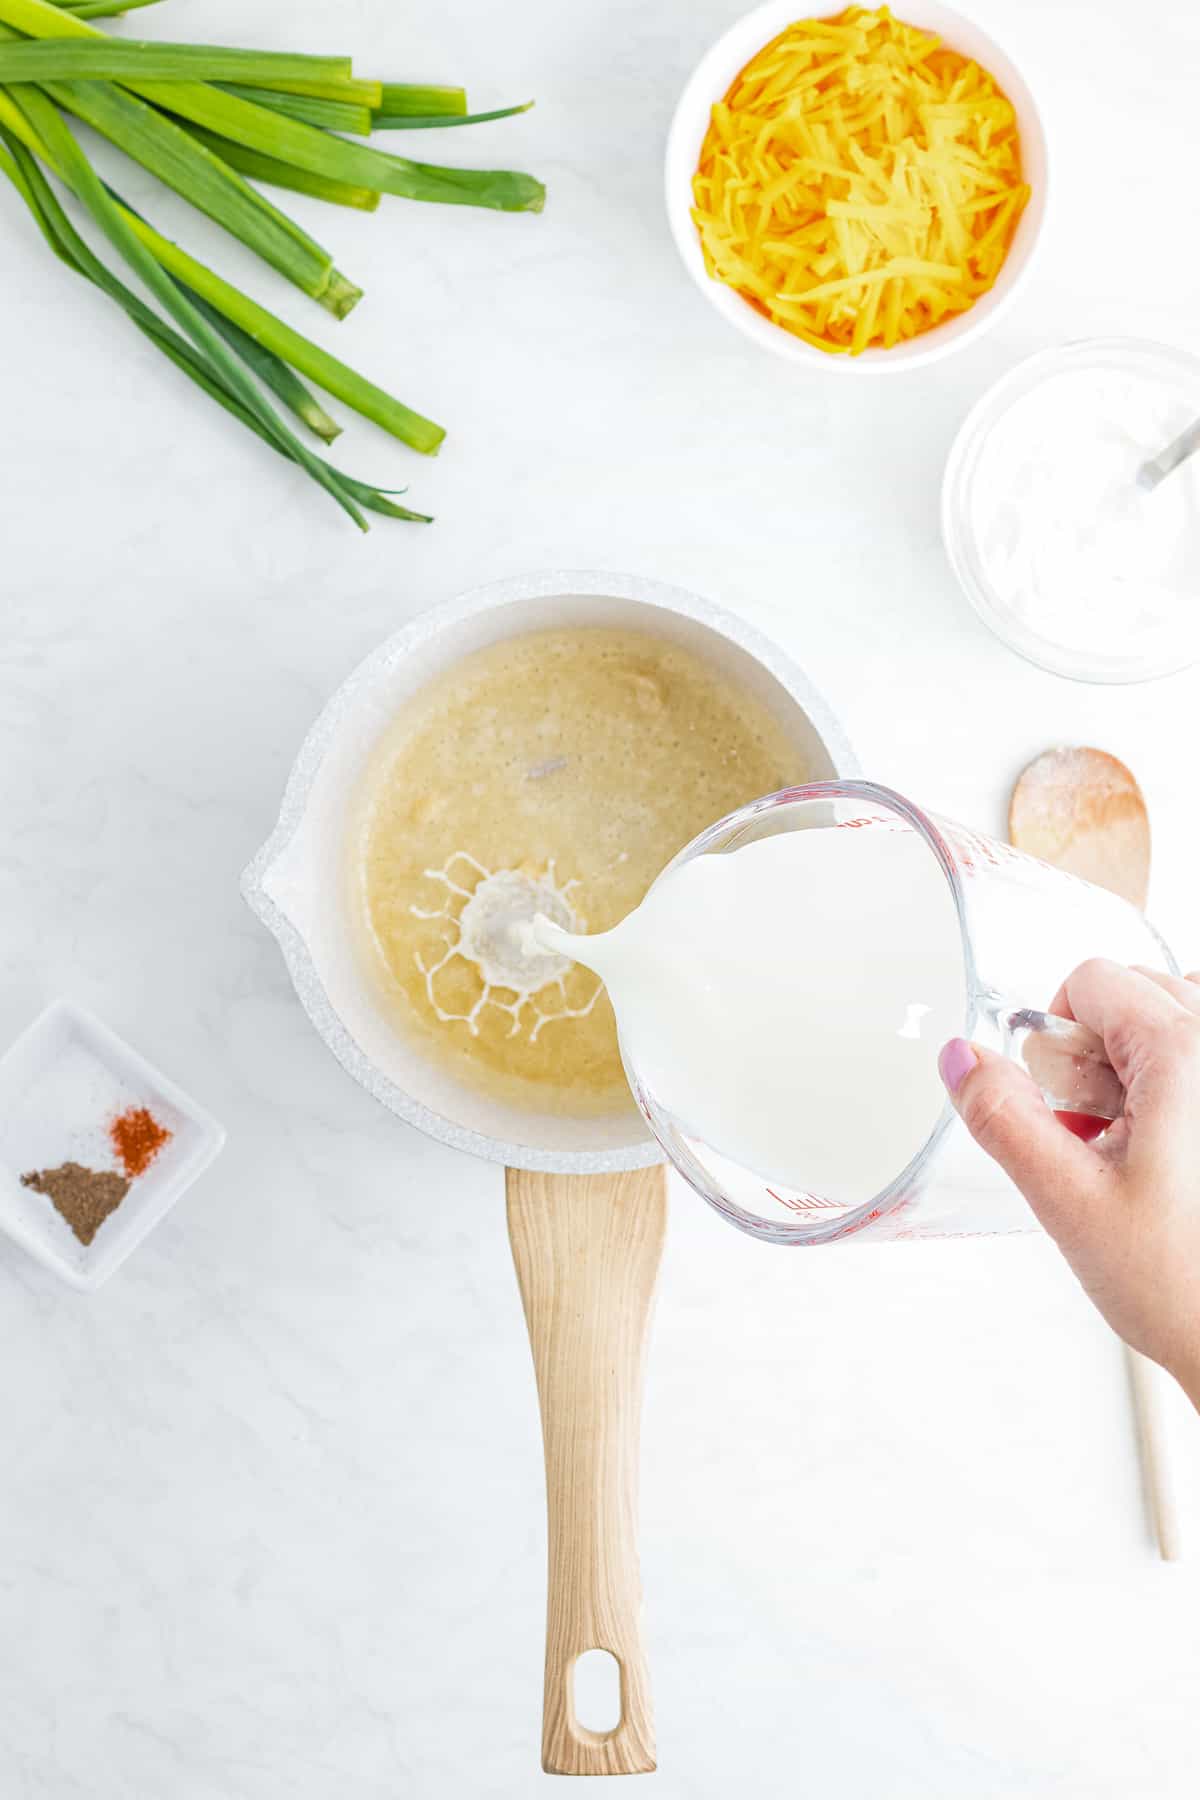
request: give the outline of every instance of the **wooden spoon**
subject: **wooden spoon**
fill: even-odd
[[[1119,894],[1144,911],[1149,889],[1151,838],[1145,799],[1132,772],[1115,757],[1097,749],[1065,747],[1048,750],[1028,765],[1014,786],[1009,809],[1009,838],[1016,847]],[[1146,1500],[1162,1560],[1177,1561],[1182,1553],[1177,1515],[1169,1479],[1155,1365],[1124,1345],[1133,1405]]]
[[[1115,757],[1094,748],[1063,748],[1048,750],[1029,764],[1014,787],[1009,810],[1009,837],[1018,848],[1117,893],[1144,911],[1148,894],[1151,850],[1149,822],[1144,797],[1131,771]]]

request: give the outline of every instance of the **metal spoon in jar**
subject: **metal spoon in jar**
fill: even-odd
[[[1152,491],[1170,474],[1200,448],[1200,419],[1198,419],[1155,457],[1144,462],[1139,469],[1136,478],[1138,487],[1147,492]]]

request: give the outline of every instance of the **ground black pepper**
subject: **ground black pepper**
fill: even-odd
[[[90,1170],[72,1160],[50,1170],[25,1172],[20,1178],[22,1185],[46,1196],[65,1220],[81,1243],[87,1245],[92,1242],[100,1226],[126,1196],[130,1187],[130,1181],[115,1172]]]

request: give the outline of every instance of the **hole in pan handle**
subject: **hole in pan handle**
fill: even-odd
[[[573,1708],[577,1724],[584,1729],[597,1734],[606,1735],[616,1730],[622,1721],[623,1711],[621,1687],[622,1681],[620,1664],[610,1651],[598,1647],[584,1652],[577,1658],[573,1667]]]

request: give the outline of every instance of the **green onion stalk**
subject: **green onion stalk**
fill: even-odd
[[[282,321],[154,229],[149,223],[117,200],[117,209],[130,232],[167,272],[203,298],[255,340],[319,386],[415,450],[434,455],[446,435],[443,428],[405,406]],[[0,91],[0,124],[5,124],[83,200],[77,172],[54,153],[25,112],[17,108]]]
[[[295,460],[261,425],[205,358],[107,270],[73,229],[27,148],[0,123],[0,173],[5,174],[23,198],[50,248],[64,263],[115,299],[139,329],[204,391],[267,444]],[[383,515],[420,522],[430,522],[428,517],[400,506],[388,494],[339,471],[333,471],[338,482],[359,505]],[[291,373],[281,363],[275,373],[281,380]],[[220,328],[226,332],[230,329],[226,320]]]
[[[0,172],[17,191],[50,249],[70,270],[100,289],[181,372],[248,430],[315,481],[364,530],[366,512],[424,522],[385,491],[334,469],[297,437],[275,403],[325,445],[341,430],[308,382],[423,454],[436,454],[445,431],[307,338],[161,233],[97,176],[66,120],[76,116],[257,254],[262,261],[338,318],[346,316],[362,293],[336,269],[331,253],[260,191],[259,183],[360,210],[375,210],[382,195],[508,211],[541,211],[545,189],[533,177],[510,170],[450,168],[397,156],[361,141],[377,131],[443,128],[514,116],[526,106],[470,114],[462,87],[364,81],[354,75],[351,58],[113,38],[87,21],[136,10],[153,0],[0,0]],[[74,230],[45,172],[61,180],[162,310],[158,312],[124,284]]]
[[[317,175],[409,199],[511,211],[542,211],[545,187],[533,177],[513,171],[462,169],[422,163],[347,141],[301,120],[288,118],[231,92],[191,78],[186,65],[173,78],[122,77],[122,85],[142,98],[217,135]],[[96,40],[105,49],[105,33],[45,0],[0,0],[0,21],[34,39]]]
[[[60,9],[71,13],[78,18],[103,18],[119,16],[129,11],[159,4],[161,0],[54,0]]]
[[[382,197],[378,191],[359,187],[295,168],[291,165],[220,138],[198,126],[183,122],[184,129],[242,174],[261,182],[304,194],[326,202],[365,211],[377,211]]]

